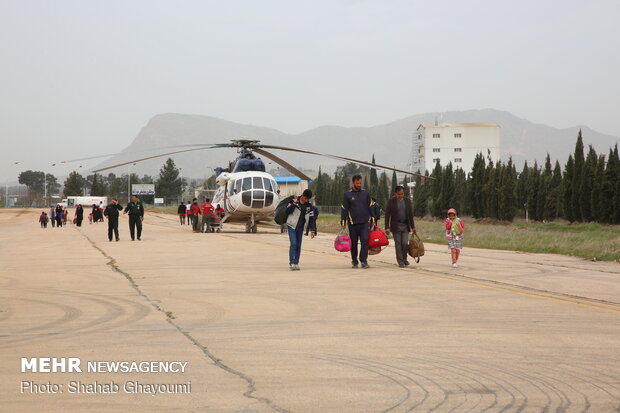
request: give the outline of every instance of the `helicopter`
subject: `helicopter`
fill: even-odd
[[[273,221],[276,208],[280,200],[280,193],[279,188],[273,176],[266,172],[265,164],[258,154],[280,165],[303,180],[312,181],[310,177],[283,159],[265,149],[271,149],[316,155],[353,163],[374,168],[390,170],[409,175],[424,176],[416,173],[373,163],[340,156],[287,147],[261,144],[260,140],[242,139],[233,139],[230,143],[212,144],[178,145],[178,147],[192,147],[188,149],[182,149],[133,160],[94,170],[95,173],[160,157],[186,152],[201,150],[224,148],[236,148],[239,154],[237,158],[229,163],[227,168],[219,167],[215,169],[217,187],[212,204],[219,204],[224,210],[224,215],[220,223],[244,223],[246,233],[256,233],[258,223]]]

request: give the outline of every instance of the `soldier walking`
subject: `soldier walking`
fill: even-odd
[[[113,236],[113,232],[116,241],[119,241],[118,221],[119,217],[119,213],[123,210],[122,206],[118,202],[114,197],[111,201],[111,204],[107,205],[104,211],[104,216],[108,217],[108,238],[111,243]]]
[[[129,213],[129,225],[131,240],[134,241],[135,239],[135,235],[137,235],[137,238],[140,242],[141,238],[142,228],[142,223],[144,215],[144,208],[141,202],[136,195],[132,195],[131,200],[124,210],[123,215]],[[137,229],[137,234],[134,233]]]

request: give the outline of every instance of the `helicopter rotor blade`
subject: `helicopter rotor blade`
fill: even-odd
[[[161,157],[170,155],[175,154],[194,151],[201,150],[211,149],[215,148],[219,148],[221,146],[207,146],[203,147],[169,152],[165,153],[147,157],[133,160],[98,169],[92,171],[96,173],[103,171],[115,168],[126,165],[144,161]]]
[[[303,180],[312,181],[312,179],[301,171],[282,159],[275,155],[271,153],[257,147],[253,149],[253,151],[277,163],[296,175]]]
[[[100,158],[108,157],[118,155],[123,155],[138,154],[151,151],[188,147],[206,146],[209,144],[188,144],[186,145],[176,145],[159,147],[136,151],[122,152],[112,153],[80,158],[60,161],[60,163],[69,163]]]
[[[435,178],[420,174],[391,167],[377,164],[373,164],[372,162],[363,161],[331,154],[327,154],[304,150],[286,147],[269,145],[258,145],[262,148],[276,149],[286,151],[296,152],[320,156],[326,157],[339,160],[343,160],[349,162],[369,167],[390,170],[409,175],[418,176],[430,179],[434,179]]]

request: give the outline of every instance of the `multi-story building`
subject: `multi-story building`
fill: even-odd
[[[431,173],[438,159],[443,167],[451,161],[454,169],[460,168],[467,173],[471,171],[475,157],[480,152],[486,157],[489,153],[492,160],[496,161],[500,159],[500,126],[495,123],[470,123],[448,124],[431,123],[429,124],[420,124],[413,136],[413,145],[410,163],[412,172],[424,174],[426,170]]]

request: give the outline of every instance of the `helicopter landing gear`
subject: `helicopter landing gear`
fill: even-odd
[[[257,225],[254,221],[254,216],[252,215],[251,221],[247,222],[245,228],[245,232],[248,233],[257,233]]]

